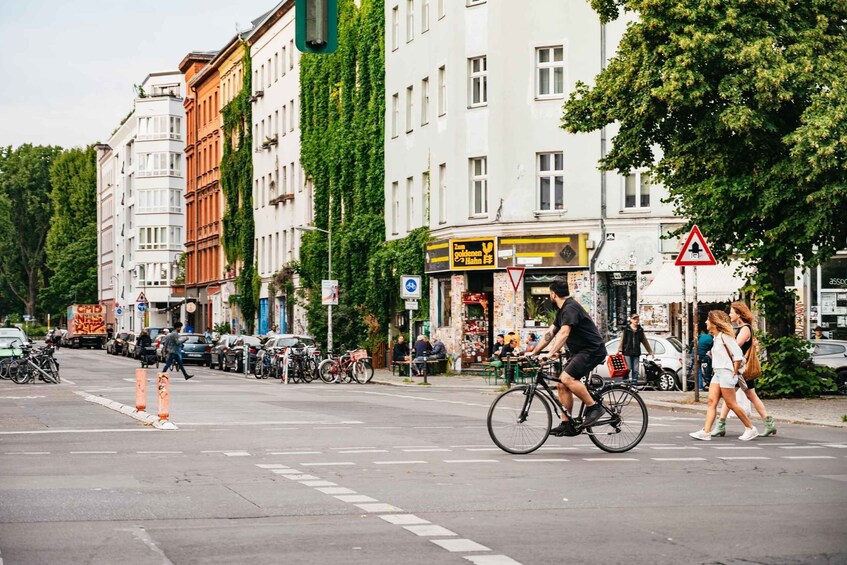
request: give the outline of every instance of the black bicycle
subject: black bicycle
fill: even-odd
[[[631,450],[642,440],[647,430],[648,420],[647,408],[637,391],[628,385],[608,382],[595,374],[587,379],[586,386],[591,396],[603,410],[603,415],[590,426],[582,427],[585,406],[581,405],[578,415],[573,415],[564,408],[546,381],[558,381],[555,371],[558,363],[528,359],[524,362],[536,372],[532,383],[512,388],[499,395],[492,404],[488,412],[487,423],[489,434],[496,445],[508,453],[517,454],[528,454],[542,446],[550,435],[553,424],[553,412],[557,414],[556,425],[564,414],[573,422],[578,434],[586,433],[595,445],[606,452],[621,453]]]

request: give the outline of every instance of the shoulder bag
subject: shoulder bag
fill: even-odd
[[[738,380],[737,386],[742,390],[746,391],[748,388],[744,375],[746,368],[746,360],[742,356],[741,366],[739,367]],[[723,334],[720,335],[722,345],[723,345],[729,357],[730,361],[734,363],[733,357],[725,342],[725,339]]]

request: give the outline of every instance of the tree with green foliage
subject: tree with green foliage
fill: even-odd
[[[591,87],[579,82],[564,106],[563,128],[571,132],[593,131],[614,123],[619,126],[612,148],[599,166],[624,173],[644,167],[666,187],[678,214],[699,225],[719,259],[737,256],[756,268],[752,276],[755,299],[768,320],[768,331],[777,338],[793,332],[795,298],[785,287],[785,272],[796,266],[813,267],[847,243],[847,154],[847,1],[834,0],[590,0],[604,22],[614,20],[623,9],[637,13],[639,19],[628,26],[616,53]]]
[[[97,303],[97,234],[96,185],[96,155],[92,146],[85,149],[76,148],[64,151],[55,160],[50,170],[52,188],[51,197],[53,213],[47,237],[46,256],[47,266],[50,272],[47,284],[40,297],[40,302],[44,310],[53,314],[61,314],[70,303]]]
[[[50,168],[61,151],[60,147],[24,145],[14,149],[10,146],[0,149],[0,276],[5,284],[4,291],[10,292],[10,298],[29,315],[35,314],[38,295],[45,282],[45,251],[52,212]]]

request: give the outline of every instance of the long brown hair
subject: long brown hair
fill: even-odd
[[[748,306],[744,302],[740,301],[736,301],[729,306],[736,311],[743,322],[743,323],[748,324],[754,329],[756,328],[755,319],[751,311]]]
[[[714,328],[715,327],[720,332],[734,338],[734,332],[733,332],[728,314],[721,310],[711,310],[708,314],[708,320]]]

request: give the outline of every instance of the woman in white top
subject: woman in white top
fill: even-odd
[[[706,324],[707,329],[714,337],[714,343],[711,351],[713,374],[709,389],[708,404],[704,429],[689,434],[692,438],[706,441],[711,440],[711,431],[716,415],[718,402],[722,397],[726,406],[736,414],[745,427],[745,432],[738,438],[743,441],[748,441],[758,436],[758,432],[744,411],[736,402],[735,389],[740,373],[739,369],[744,356],[735,339],[728,315],[724,311],[714,310],[709,312]]]

